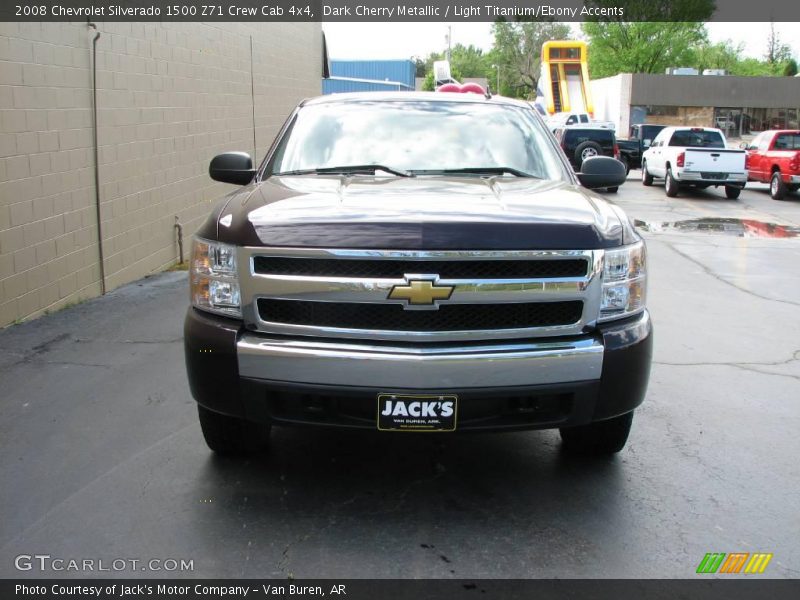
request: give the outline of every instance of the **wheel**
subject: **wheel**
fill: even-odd
[[[608,193],[617,193],[619,188],[618,186],[614,186],[612,187],[605,188]]]
[[[574,154],[576,162],[580,164],[585,160],[592,157],[602,155],[602,149],[600,145],[592,141],[586,141],[577,146]]]
[[[737,199],[741,192],[741,188],[736,187],[732,186],[725,186],[725,193],[727,198],[732,199]]]
[[[647,169],[646,162],[643,161],[641,169],[642,173],[642,184],[645,186],[652,186],[654,179],[652,175],[650,175]]]
[[[617,453],[625,446],[631,427],[633,416],[633,411],[611,419],[575,427],[561,428],[560,433],[564,449],[570,453],[600,455]]]
[[[666,172],[665,183],[665,192],[668,197],[675,197],[678,195],[678,191],[679,187],[677,182],[673,177],[672,173],[671,168],[668,168]]]
[[[629,174],[630,170],[628,159],[626,156],[622,155],[619,160],[622,162],[625,167],[626,176]]]
[[[780,200],[784,198],[788,190],[786,185],[783,181],[779,171],[775,171],[772,175],[770,182],[770,194],[773,199]]]
[[[237,418],[214,412],[202,406],[198,405],[199,420],[204,438],[209,448],[216,453],[222,455],[241,455],[253,453],[264,450],[268,445],[270,426],[257,424]]]

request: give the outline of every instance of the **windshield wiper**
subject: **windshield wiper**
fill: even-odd
[[[510,174],[519,177],[542,179],[534,175],[511,167],[469,167],[467,168],[427,170],[414,170],[414,174],[464,174],[487,175],[492,176],[497,175]]]
[[[413,177],[412,173],[408,171],[393,168],[377,164],[368,164],[366,165],[352,165],[298,170],[275,173],[272,175],[279,176],[284,176],[314,174],[357,174],[361,173],[374,174],[378,171],[383,171],[399,177]]]

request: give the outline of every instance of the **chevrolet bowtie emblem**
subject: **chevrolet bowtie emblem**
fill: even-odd
[[[436,285],[434,281],[426,280],[411,280],[405,285],[395,285],[389,294],[387,299],[400,300],[406,300],[409,305],[419,306],[422,305],[434,305],[437,300],[445,300],[449,299],[453,292],[455,286],[441,285]]]

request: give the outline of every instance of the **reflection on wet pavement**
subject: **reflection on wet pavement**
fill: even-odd
[[[730,218],[701,218],[669,222],[648,222],[637,219],[633,220],[636,228],[649,232],[703,232],[727,234],[739,237],[772,238],[788,238],[800,236],[800,226],[782,225],[755,220]]]

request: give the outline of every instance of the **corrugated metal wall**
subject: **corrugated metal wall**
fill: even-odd
[[[373,82],[349,79],[322,79],[322,94],[328,94],[354,92],[383,91],[414,91],[410,89],[396,83],[392,84],[378,81]]]
[[[331,60],[331,76],[383,81],[387,80],[405,84],[409,90],[413,90],[415,82],[415,66],[412,60],[402,59],[404,60]]]

